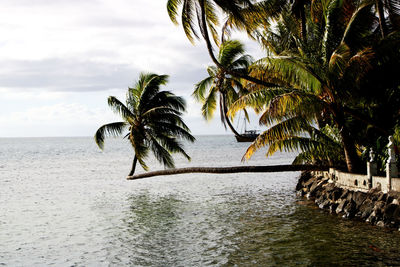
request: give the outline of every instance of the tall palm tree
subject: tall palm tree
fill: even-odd
[[[325,6],[321,16],[325,20],[314,23],[324,23],[320,27],[316,27],[315,36],[311,43],[315,50],[308,52],[300,42],[296,49],[283,51],[281,55],[268,57],[259,61],[254,65],[252,75],[267,81],[273,81],[282,86],[268,89],[263,88],[243,97],[231,106],[232,111],[249,106],[263,108],[264,112],[259,122],[271,127],[260,135],[247,151],[245,157],[250,157],[254,151],[266,145],[287,149],[304,148],[306,144],[303,139],[296,138],[308,133],[311,125],[318,125],[322,127],[326,124],[331,124],[338,128],[347,166],[349,172],[356,172],[359,165],[354,136],[349,127],[349,120],[356,119],[369,121],[358,114],[352,108],[355,104],[351,94],[371,68],[371,61],[374,57],[374,52],[369,41],[374,34],[373,27],[374,20],[370,18],[373,2],[364,1],[359,4],[349,1],[331,0],[329,4]],[[273,145],[276,141],[280,145]]]
[[[236,131],[227,115],[227,112],[230,104],[237,100],[240,96],[245,94],[248,91],[243,87],[240,79],[230,75],[225,70],[231,70],[242,73],[246,73],[252,60],[250,56],[244,54],[244,46],[238,40],[230,40],[224,42],[220,47],[218,58],[218,62],[225,68],[221,69],[216,66],[211,66],[207,69],[209,76],[204,79],[195,85],[195,89],[192,95],[193,95],[198,102],[202,103],[202,115],[207,120],[213,119],[212,118],[217,106],[217,100],[219,97],[220,114],[221,120],[224,126],[228,125],[231,130],[237,137],[241,135]]]
[[[103,149],[105,136],[120,136],[124,130],[128,130],[127,136],[134,150],[134,157],[132,166],[129,176],[133,175],[138,161],[144,170],[148,170],[145,160],[148,155],[149,151],[152,151],[158,161],[168,168],[174,168],[174,162],[171,153],[179,153],[189,160],[191,159],[184,150],[180,140],[188,140],[192,142],[195,140],[181,117],[186,108],[184,99],[175,95],[168,91],[161,91],[160,86],[166,84],[168,79],[168,75],[146,74],[142,73],[139,78],[134,87],[128,89],[126,103],[125,105],[116,98],[111,95],[108,99],[108,104],[113,111],[122,117],[123,121],[106,124],[100,127],[97,131],[94,137],[98,146]]]

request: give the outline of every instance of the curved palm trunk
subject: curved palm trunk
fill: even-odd
[[[191,173],[205,173],[222,174],[233,173],[250,172],[254,173],[269,172],[280,172],[303,171],[325,171],[330,168],[327,166],[303,165],[272,165],[268,166],[244,166],[222,167],[196,167],[186,168],[172,169],[143,173],[132,176],[128,176],[126,180],[133,180],[152,177],[157,176],[163,176],[180,174]]]
[[[132,176],[134,174],[136,167],[137,162],[137,158],[135,154],[135,156],[132,164],[132,166],[131,170],[128,176]]]
[[[227,115],[228,110],[227,108],[226,101],[226,97],[225,93],[221,93],[222,97],[222,109],[224,109],[220,112],[223,112],[223,115],[226,122],[231,131],[233,132],[235,136],[241,136],[241,134],[237,132],[233,125],[232,124],[228,116]]]

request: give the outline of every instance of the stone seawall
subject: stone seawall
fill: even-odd
[[[400,208],[399,204],[400,198],[400,193],[395,191],[390,191],[387,193],[382,192],[380,186],[367,190],[362,190],[358,191],[338,186],[328,177],[317,173],[309,172],[302,172],[296,188],[298,195],[314,200],[317,205],[322,209],[326,209],[332,213],[338,214],[345,218],[359,218],[371,224],[383,227],[400,228]]]

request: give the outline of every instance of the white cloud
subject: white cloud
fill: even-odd
[[[106,97],[111,94],[123,97],[126,89],[137,79],[139,72],[144,71],[170,75],[170,82],[166,89],[173,89],[176,94],[184,96],[188,102],[188,114],[184,117],[195,133],[224,133],[225,131],[216,118],[212,123],[203,122],[200,112],[200,104],[194,103],[190,96],[194,84],[206,76],[205,68],[210,62],[204,43],[199,43],[196,47],[192,46],[185,36],[181,27],[176,27],[168,18],[165,0],[35,0],[1,0],[0,5],[0,22],[1,26],[0,44],[0,136],[81,135],[92,135],[94,130],[101,124],[115,119],[106,104]]]

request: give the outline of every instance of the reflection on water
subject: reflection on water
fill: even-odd
[[[400,264],[399,254],[400,237],[397,232],[369,226],[364,223],[345,220],[316,209],[313,203],[305,203],[285,194],[277,194],[263,195],[269,192],[264,192],[260,195],[243,194],[229,195],[220,195],[216,199],[201,202],[179,200],[174,194],[153,199],[145,195],[132,196],[128,199],[131,204],[130,211],[123,220],[127,227],[125,238],[121,240],[121,245],[131,247],[129,264],[133,265],[154,266],[265,266],[330,266],[335,265],[358,266],[363,265],[384,266]]]
[[[206,174],[193,174],[129,181],[123,180],[130,167],[131,151],[124,141],[112,140],[106,144],[106,152],[100,153],[91,138],[0,139],[0,265],[15,266],[250,266],[391,266],[400,266],[400,234],[396,231],[373,227],[365,223],[346,220],[319,210],[312,204],[296,198],[294,190],[299,173],[237,174],[216,175]],[[193,162],[177,161],[177,166],[199,165],[224,166],[238,165],[247,144],[237,144],[233,137],[198,137],[198,142],[187,146]],[[256,165],[289,164],[294,157],[289,154],[278,154],[266,161],[261,152],[250,163]],[[161,168],[152,160],[149,164],[155,169]]]

